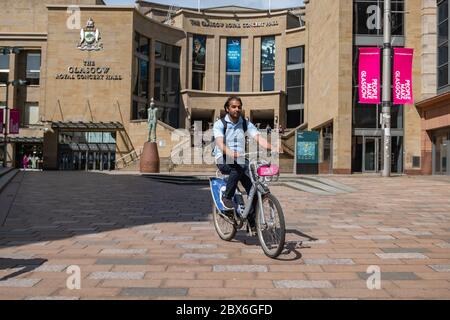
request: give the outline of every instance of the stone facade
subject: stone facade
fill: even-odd
[[[305,7],[288,10],[260,10],[230,6],[201,10],[179,8],[172,10],[167,6],[138,1],[136,7],[122,7],[107,6],[100,0],[47,0],[45,4],[27,0],[3,0],[0,12],[0,47],[13,46],[41,52],[40,84],[23,88],[10,87],[8,106],[21,106],[29,102],[39,102],[39,123],[22,129],[19,137],[39,137],[44,139],[44,162],[47,169],[58,169],[58,131],[51,127],[52,122],[118,122],[124,126],[117,133],[117,159],[140,148],[147,139],[147,121],[133,119],[133,81],[138,71],[133,62],[136,46],[133,40],[136,32],[150,39],[148,99],[155,93],[155,41],[180,47],[180,102],[178,114],[180,128],[191,128],[196,119],[212,123],[223,114],[223,103],[231,93],[226,91],[226,49],[228,37],[239,37],[241,41],[241,67],[239,96],[243,98],[245,115],[255,122],[264,119],[285,127],[287,122],[287,48],[304,46],[305,63],[304,92],[304,128],[322,132],[332,126],[332,158],[325,162],[323,152],[324,139],[319,140],[321,172],[347,174],[352,172],[353,103],[352,98],[353,56],[354,37],[352,20],[354,7],[352,0],[321,0],[305,1]],[[411,0],[406,2],[404,46],[415,49],[413,71],[414,95],[417,102],[436,95],[436,2],[429,0]],[[403,172],[412,174],[429,171],[413,165],[415,157],[421,157],[424,164],[431,149],[431,141],[422,133],[420,112],[412,105],[406,105],[404,115]],[[274,80],[274,91],[261,92],[261,38],[274,35],[276,47]],[[204,90],[193,90],[192,59],[193,37],[197,34],[206,36],[206,65]],[[91,17],[100,31],[103,49],[98,51],[82,51],[77,48],[80,38],[80,30]],[[171,134],[176,128],[160,122],[158,133],[161,157],[168,158],[175,145],[171,140]],[[70,15],[67,11],[69,4],[80,5],[81,27],[68,29],[67,24]],[[24,56],[11,55],[9,78],[13,79],[26,63]],[[103,79],[85,79],[86,74],[79,73],[82,68],[99,68],[105,72]],[[10,148],[10,165],[14,162],[14,148]],[[4,90],[0,90],[0,102],[5,100]]]

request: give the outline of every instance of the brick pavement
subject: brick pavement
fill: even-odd
[[[70,172],[26,172],[22,179],[5,224],[0,230],[0,299],[272,299],[450,299],[450,179],[445,177],[397,177],[386,179],[374,176],[332,176],[327,178],[354,188],[355,192],[332,195],[311,194],[280,186],[271,188],[284,207],[288,229],[286,249],[277,261],[263,255],[256,239],[240,232],[232,243],[221,241],[215,233],[210,214],[211,205],[209,189],[204,186],[181,186],[159,183],[144,177]],[[81,290],[69,290],[66,285],[68,275],[65,270],[73,264],[81,268]],[[369,266],[379,266],[381,273],[381,289],[369,290],[366,285]]]

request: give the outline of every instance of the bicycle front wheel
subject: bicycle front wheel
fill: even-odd
[[[277,258],[285,246],[285,224],[284,215],[280,204],[276,197],[269,193],[263,196],[262,201],[263,212],[262,213],[259,204],[257,207],[256,224],[258,237],[263,250],[266,255],[271,258]]]
[[[227,217],[223,216],[219,211],[213,203],[213,217],[215,229],[217,233],[222,240],[229,241],[233,239],[236,233],[236,227],[233,221]]]

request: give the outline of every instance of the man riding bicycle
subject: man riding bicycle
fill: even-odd
[[[239,97],[233,96],[227,99],[225,103],[224,108],[227,114],[224,118],[218,120],[214,123],[213,132],[215,143],[214,154],[217,166],[222,173],[229,175],[225,192],[221,200],[225,209],[230,210],[234,210],[234,204],[232,200],[236,190],[239,180],[249,195],[252,184],[251,180],[246,173],[248,169],[248,161],[244,159],[245,149],[245,134],[247,133],[263,148],[273,150],[272,145],[264,138],[260,134],[257,129],[252,123],[241,116],[243,103]]]

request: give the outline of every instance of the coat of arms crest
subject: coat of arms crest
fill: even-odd
[[[87,22],[86,27],[80,31],[80,41],[78,45],[78,49],[82,50],[93,51],[97,51],[103,49],[103,45],[100,41],[101,38],[100,35],[99,29],[96,28],[94,22],[92,18],[88,18],[90,19]]]

